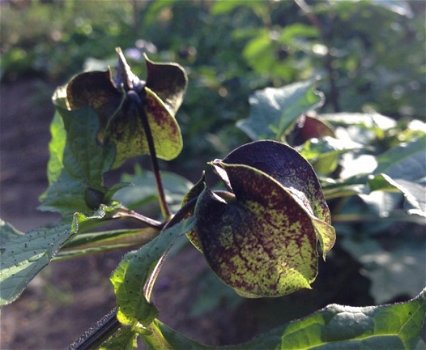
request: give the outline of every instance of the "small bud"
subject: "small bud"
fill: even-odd
[[[105,197],[104,193],[98,190],[88,187],[85,191],[84,197],[87,205],[90,209],[98,209],[98,207],[102,204],[104,204]]]

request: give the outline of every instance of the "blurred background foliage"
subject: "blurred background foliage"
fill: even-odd
[[[34,78],[50,86],[65,83],[73,75],[83,70],[104,69],[115,64],[115,48],[120,45],[137,75],[144,76],[143,52],[155,61],[175,61],[184,66],[189,76],[189,86],[182,106],[177,115],[184,139],[184,151],[175,161],[162,164],[163,169],[176,171],[192,181],[196,180],[205,161],[220,157],[251,138],[234,124],[250,115],[249,97],[256,98],[253,92],[268,87],[277,88],[303,80],[317,79],[317,88],[325,94],[325,101],[318,112],[336,133],[336,141],[325,138],[316,143],[308,141],[299,149],[314,165],[322,178],[337,230],[338,243],[312,290],[273,300],[243,301],[210,274],[194,280],[194,286],[199,292],[193,300],[192,316],[197,317],[220,306],[235,308],[235,317],[246,335],[301,316],[331,302],[362,305],[408,299],[424,285],[425,245],[423,219],[398,221],[392,214],[403,206],[401,193],[372,192],[374,186],[380,187],[380,174],[367,184],[365,175],[373,172],[385,152],[390,149],[392,162],[402,164],[403,159],[393,156],[400,153],[399,144],[412,141],[425,134],[426,98],[426,27],[426,2],[397,0],[285,0],[279,1],[145,0],[96,1],[70,0],[1,0],[0,78],[3,85]],[[124,181],[133,182],[136,187],[120,192],[122,202],[136,208],[155,199],[150,172],[143,173],[138,167],[133,175],[124,176]],[[169,172],[166,177],[168,195],[176,206],[190,184],[186,179]],[[413,143],[412,157],[419,163],[416,184],[424,186],[424,139]],[[338,198],[344,190],[353,191],[345,199]],[[353,176],[364,172],[363,184]],[[346,144],[337,144],[338,139],[345,140]],[[372,193],[363,192],[369,185]]]
[[[244,135],[234,127],[236,121],[248,115],[248,97],[253,90],[269,86],[278,87],[295,81],[319,77],[319,89],[327,95],[321,112],[348,112],[375,111],[398,119],[425,116],[425,53],[425,2],[380,0],[362,1],[310,1],[306,0],[262,1],[159,0],[155,1],[124,0],[120,1],[38,0],[3,0],[1,8],[1,78],[3,82],[34,76],[56,83],[63,83],[82,69],[95,69],[114,64],[114,47],[121,46],[140,74],[144,67],[142,53],[146,52],[153,60],[169,60],[179,62],[188,70],[190,83],[183,107],[178,115],[186,143],[185,154],[207,159],[222,154],[246,140]],[[189,160],[179,166],[190,168],[195,164]]]

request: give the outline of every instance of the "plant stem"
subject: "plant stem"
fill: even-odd
[[[165,223],[158,221],[143,215],[132,210],[126,209],[122,208],[124,209],[119,209],[116,214],[114,214],[113,218],[131,218],[139,221],[144,223],[148,226],[159,229],[162,229]]]
[[[91,328],[77,340],[72,344],[68,348],[68,350],[83,350],[96,349],[108,338],[120,328],[120,324],[116,317],[116,308],[114,308],[100,320]]]
[[[161,175],[160,171],[153,138],[150,126],[149,125],[148,118],[144,109],[143,104],[138,94],[135,91],[131,90],[127,92],[127,96],[137,105],[139,113],[142,123],[147,141],[151,162],[153,170],[155,177],[160,207],[163,216],[165,220],[169,220],[171,215],[165,198],[164,187],[162,183]]]

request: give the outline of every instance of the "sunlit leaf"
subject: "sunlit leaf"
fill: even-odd
[[[50,186],[40,198],[42,210],[55,211],[67,216],[77,211],[87,213],[91,212],[86,196],[88,190],[103,191],[103,173],[112,167],[115,155],[113,147],[109,144],[101,145],[97,144],[96,135],[100,126],[97,115],[92,109],[87,108],[71,111],[57,107],[57,113],[51,126],[52,137],[49,147],[52,155],[48,165]],[[64,129],[67,135],[64,146]]]
[[[403,193],[406,199],[412,206],[415,213],[426,217],[426,201],[425,197],[426,189],[425,177],[426,171],[425,153],[426,147],[426,135],[409,143],[400,145],[387,151],[377,158],[378,164],[374,172],[375,176],[369,181],[370,187],[374,190],[380,189],[384,187],[391,187],[396,189]]]
[[[134,331],[131,327],[122,327],[110,338],[99,347],[99,350],[131,350],[136,349],[138,345],[137,343],[138,333]]]
[[[22,234],[15,230],[9,225],[1,221],[0,230],[1,243],[0,250],[1,265],[0,280],[0,306],[8,304],[12,302],[19,297],[30,281],[46,266],[55,255],[60,247],[64,242],[72,233],[70,225],[62,225],[49,228],[42,228],[31,231],[26,234]]]
[[[413,12],[408,2],[402,1],[377,0],[371,0],[372,4],[376,5],[377,6],[381,6],[399,15],[409,17],[407,18],[412,18],[413,16]]]
[[[150,242],[138,250],[126,254],[112,275],[111,279],[116,297],[118,308],[117,316],[120,322],[125,325],[132,325],[138,323],[146,326],[156,317],[157,311],[153,305],[147,299],[144,292],[144,288],[155,268],[176,240],[192,228],[193,222],[191,219],[186,219],[168,229],[162,231],[160,235]]]
[[[349,113],[341,112],[343,113],[323,114],[319,116],[323,121],[335,126],[343,126],[349,133],[354,132],[362,135],[364,139],[383,138],[384,132],[393,128],[396,126],[396,121],[393,119],[378,113]],[[354,139],[355,142],[364,143],[359,139]]]
[[[426,217],[426,199],[425,197],[426,189],[425,185],[413,181],[409,181],[402,179],[394,179],[389,176],[385,174],[380,174],[371,178],[368,182],[372,192],[371,195],[379,191],[388,191],[393,192],[396,190],[403,194],[405,198],[412,208],[408,208],[408,213],[420,215]]]
[[[234,1],[220,1],[213,3],[212,9],[212,13],[216,15],[218,15],[228,13],[236,8],[239,8],[243,6],[251,8],[255,9],[253,10],[261,11],[264,6],[266,5],[259,2],[248,2],[244,0],[236,0]]]
[[[329,178],[323,179],[323,189],[324,195],[326,199],[331,199],[341,197],[347,197],[352,196],[357,194],[361,194],[368,193],[367,184],[368,179],[367,175],[363,174],[359,176],[354,176],[350,178],[344,179],[337,179],[337,180]]]
[[[378,128],[385,130],[392,128],[396,126],[396,121],[393,119],[378,113],[351,113],[344,112],[340,113],[321,114],[319,117],[323,120],[334,125],[339,125],[348,126],[355,125],[369,129]]]
[[[56,112],[50,126],[51,141],[49,144],[49,157],[47,173],[49,184],[51,184],[57,180],[61,173],[64,167],[63,162],[64,151],[66,144],[67,137],[66,136],[66,132],[63,121],[59,113]]]
[[[426,145],[426,135],[410,142],[402,144],[387,151],[378,156],[378,165],[374,172],[375,174],[384,173],[394,178],[398,178],[415,181],[422,178],[426,172],[426,164],[424,160]]]
[[[321,349],[325,350],[340,349],[401,349],[408,350],[416,348],[416,344],[422,349],[426,345],[422,337],[422,329],[425,321],[426,305],[426,290],[423,290],[419,296],[407,302],[387,305],[360,307],[355,307],[332,304],[304,318],[290,322],[258,336],[252,340],[243,344],[226,346],[210,346],[202,345],[173,330],[158,320],[154,321],[150,327],[153,329],[152,335],[147,334],[143,336],[144,341],[150,337],[157,337],[160,331],[162,337],[173,349],[204,350],[222,349],[235,350],[271,349],[278,350]]]
[[[298,117],[305,113],[322,105],[323,101],[323,94],[314,90],[314,81],[305,81],[296,83],[279,88],[267,88],[263,90],[256,91],[249,99],[251,110],[249,118],[238,122],[237,126],[245,132],[250,137],[254,140],[265,138],[269,138],[279,140],[288,133]]]
[[[362,149],[362,145],[358,143],[347,140],[343,141],[329,136],[326,136],[319,139],[317,138],[311,139],[304,143],[304,144],[297,148],[301,155],[308,160],[313,166],[315,170],[321,174],[327,175],[334,171],[338,165],[339,156],[353,150]]]

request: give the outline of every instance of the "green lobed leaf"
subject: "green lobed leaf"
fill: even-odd
[[[424,185],[417,183],[413,181],[409,181],[402,179],[394,179],[389,176],[385,174],[379,174],[369,179],[368,183],[371,190],[372,191],[370,195],[377,193],[378,190],[383,191],[388,191],[397,190],[402,193],[407,201],[411,206],[411,208],[408,208],[408,214],[414,214],[426,217],[426,197],[425,199],[426,188]]]
[[[378,165],[374,172],[376,174],[384,173],[393,178],[406,179],[404,180],[415,181],[423,179],[426,172],[425,156],[426,144],[426,135],[425,135],[410,142],[399,145],[385,152],[377,157]]]
[[[150,171],[143,170],[139,167],[135,167],[135,171],[134,174],[124,174],[121,179],[123,181],[129,184],[128,185],[119,190],[114,194],[113,198],[124,204],[127,208],[135,209],[148,202],[155,201],[158,195],[156,188],[155,175]],[[161,173],[166,198],[171,210],[176,211],[180,208],[182,197],[189,191],[192,186],[191,182],[185,178],[174,173],[165,171]]]
[[[400,349],[408,350],[414,349],[418,343],[422,349],[425,345],[422,335],[422,330],[425,322],[426,304],[426,290],[423,290],[417,297],[407,302],[387,305],[360,307],[355,307],[332,304],[304,318],[290,322],[258,336],[252,340],[243,344],[218,347],[202,345],[186,337],[170,328],[157,319],[150,327],[155,329],[153,336],[161,332],[163,338],[169,344],[171,349],[181,350],[210,350],[214,349],[239,350],[249,350],[262,349],[279,350],[320,349],[324,350],[339,349],[375,349],[379,350]],[[151,335],[145,333],[143,337],[144,341]]]
[[[15,239],[20,237],[25,234],[14,228],[13,226],[6,222],[1,219],[0,220],[0,245],[2,246]]]
[[[299,147],[298,150],[303,157],[307,159],[311,163],[315,170],[321,174],[329,174],[337,168],[340,155],[355,150],[362,149],[363,145],[347,140],[341,140],[328,136],[326,136],[319,139],[315,138],[309,140]]]
[[[67,137],[63,121],[59,113],[55,112],[53,119],[50,125],[51,142],[49,144],[49,157],[47,173],[49,185],[53,183],[57,180],[61,173],[64,167],[63,162],[64,151],[66,144]]]
[[[112,275],[110,279],[113,285],[118,307],[117,316],[118,320],[124,325],[133,325],[139,323],[145,326],[149,325],[156,316],[157,312],[154,306],[147,299],[144,289],[156,267],[176,240],[192,228],[193,223],[193,219],[186,219],[169,228],[162,231],[160,235],[138,250],[126,254]]]
[[[42,228],[30,231],[26,234],[22,234],[15,230],[10,226],[1,221],[0,230],[1,243],[0,248],[1,267],[0,278],[1,287],[0,290],[0,306],[6,305],[16,300],[36,274],[45,267],[56,254],[61,245],[74,233],[71,229],[70,225],[61,225],[50,228]]]
[[[190,317],[200,317],[219,308],[226,308],[227,312],[231,312],[241,305],[244,299],[238,296],[231,287],[224,285],[216,275],[211,271],[207,271],[204,273],[199,275],[196,280],[191,283],[188,287],[197,291],[192,300],[191,304],[190,313],[189,312]]]
[[[288,133],[295,122],[303,113],[316,108],[323,104],[323,94],[314,90],[314,81],[305,81],[296,83],[279,88],[268,88],[257,91],[250,97],[249,101],[251,108],[249,118],[237,122],[238,127],[254,140],[265,138],[280,140]]]
[[[63,121],[63,127],[67,134],[65,148],[62,141],[63,133],[61,123],[58,115],[55,116],[52,127],[52,137],[49,147],[52,155],[48,165],[50,186],[40,197],[41,203],[40,209],[50,211],[59,212],[64,215],[68,215],[78,211],[87,213],[92,212],[86,199],[86,191],[92,189],[99,192],[103,192],[103,173],[111,168],[115,155],[112,145],[99,145],[96,140],[99,124],[96,113],[89,108],[85,108],[72,111],[56,107]]]
[[[374,173],[374,177],[368,181],[372,190],[376,190],[384,184],[398,190],[402,193],[413,208],[412,212],[426,217],[426,200],[424,195],[426,191],[425,175],[426,171],[425,153],[426,147],[426,135],[409,142],[399,145],[391,149],[380,155],[377,159],[378,163]]]
[[[417,240],[413,237],[404,236],[401,240],[396,237],[388,237],[386,241],[386,247],[384,247],[375,240],[371,239],[351,239],[346,237],[342,241],[342,246],[358,261],[363,265],[363,274],[371,280],[370,294],[373,296],[376,303],[383,303],[404,295],[415,296],[425,285],[425,279],[420,276],[426,276],[426,264],[420,263],[426,259],[426,240]]]
[[[375,131],[376,135],[381,135],[380,131],[387,130],[394,128],[396,124],[395,120],[386,116],[382,115],[378,113],[351,113],[343,112],[341,113],[321,114],[319,117],[326,122],[336,126],[357,126],[366,129]]]

